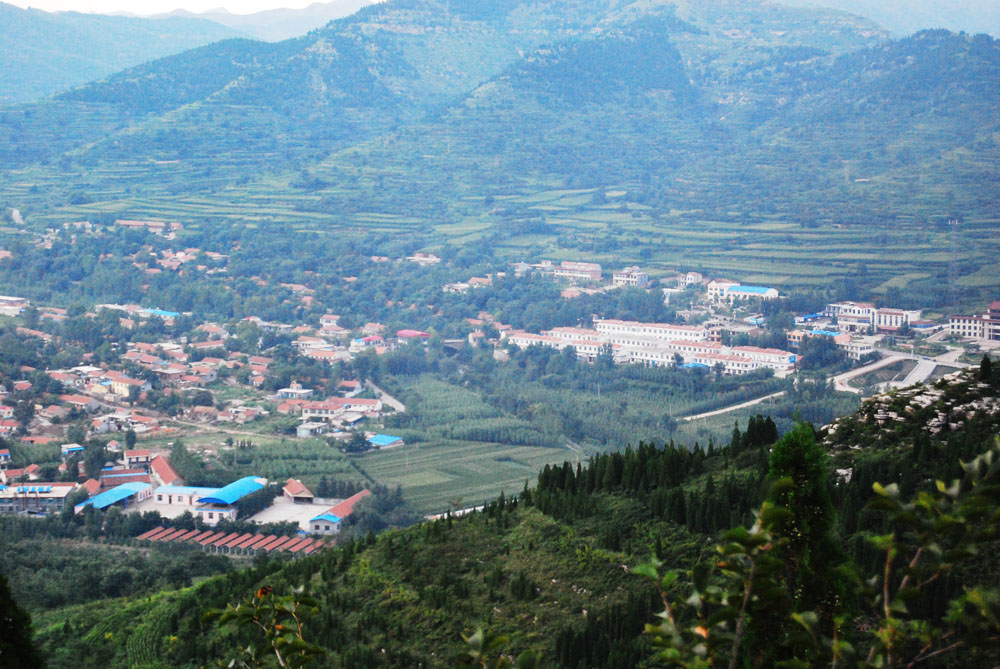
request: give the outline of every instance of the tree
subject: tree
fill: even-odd
[[[125,436],[125,443],[127,450],[133,450],[136,444],[137,436],[134,430],[130,428],[126,431]]]
[[[0,573],[0,666],[10,669],[36,669],[43,666],[43,660],[32,639],[31,617],[14,599],[5,576]]]
[[[1000,538],[1000,442],[998,438],[992,448],[963,466],[965,477],[948,484],[937,480],[934,490],[922,492],[904,502],[897,485],[873,485],[875,495],[868,507],[883,516],[890,533],[869,538],[872,546],[886,557],[870,574],[854,573],[854,581],[862,586],[872,616],[856,627],[858,643],[869,650],[863,659],[842,633],[853,620],[846,614],[835,615],[831,626],[823,623],[823,610],[806,610],[796,584],[784,577],[800,537],[785,535],[803,523],[794,510],[775,506],[771,499],[786,499],[802,505],[804,498],[795,499],[793,478],[781,478],[758,513],[754,527],[729,530],[717,550],[721,558],[713,565],[697,565],[691,573],[690,594],[677,593],[678,572],[660,573],[662,563],[655,559],[633,571],[654,581],[664,605],[658,623],[645,626],[655,649],[654,660],[670,666],[703,667],[755,664],[753,657],[747,657],[745,643],[755,615],[771,613],[777,607],[784,612],[785,643],[780,654],[769,663],[785,666],[812,666],[823,655],[835,666],[884,667],[913,666],[932,658],[947,659],[964,650],[971,657],[995,658],[1000,647],[1000,590],[976,581],[988,577],[972,564]],[[916,604],[930,596],[930,589],[964,566],[962,591],[949,600],[943,616],[916,613]],[[813,459],[807,437],[800,435],[786,445],[785,462],[803,461],[810,470]],[[817,559],[813,568],[818,577],[836,574]],[[791,598],[798,604],[794,609],[784,605]]]
[[[255,628],[258,633],[249,645],[239,648],[238,655],[229,666],[250,667],[278,667],[299,668],[308,667],[325,652],[323,648],[306,641],[303,635],[303,627],[306,621],[320,612],[318,602],[308,596],[297,592],[287,596],[276,596],[270,586],[263,586],[252,596],[235,606],[231,604],[224,610],[212,610],[203,617],[206,622],[216,621],[221,626],[233,624],[240,628]]]

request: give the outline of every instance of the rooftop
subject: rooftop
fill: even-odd
[[[266,479],[250,476],[235,481],[220,489],[213,494],[199,499],[198,503],[205,503],[227,505],[233,504],[244,497],[263,488],[266,484]]]
[[[138,482],[128,482],[99,494],[77,506],[78,509],[90,506],[99,509],[103,509],[128,498],[144,490],[152,487],[151,484]]]

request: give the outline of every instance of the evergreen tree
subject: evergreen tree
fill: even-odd
[[[0,573],[0,667],[7,669],[36,669],[43,666],[43,660],[32,640],[31,617],[14,599],[5,576]]]

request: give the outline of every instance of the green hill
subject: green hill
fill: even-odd
[[[755,419],[724,448],[706,451],[647,445],[593,458],[587,467],[545,467],[534,486],[515,500],[501,498],[480,511],[363,539],[317,557],[286,563],[279,561],[209,579],[193,587],[130,600],[112,600],[36,613],[37,633],[52,667],[195,667],[234,656],[256,633],[202,622],[206,611],[249,598],[264,585],[283,597],[303,588],[317,602],[318,612],[304,624],[303,636],[326,651],[315,667],[454,666],[465,648],[460,635],[481,626],[511,638],[505,653],[533,649],[541,653],[541,666],[642,667],[654,651],[642,628],[664,606],[654,588],[631,571],[651,556],[680,573],[715,559],[714,541],[725,528],[752,522],[752,513],[767,495],[820,526],[821,500],[836,512],[824,554],[813,557],[818,582],[845,583],[834,569],[840,559],[859,574],[880,573],[884,561],[874,537],[909,525],[922,510],[889,522],[891,511],[871,486],[877,481],[906,497],[932,490],[935,477],[948,482],[963,475],[958,463],[990,449],[999,421],[996,375],[983,382],[974,372],[871,399],[858,413],[820,431],[816,438],[829,455],[822,456],[807,425],[772,445],[778,433],[769,419]],[[949,530],[942,525],[939,550],[949,550],[943,579],[898,614],[959,635],[967,633],[944,620],[947,600],[967,589],[997,587],[997,573],[979,570],[980,561],[958,547],[974,539],[982,556],[995,554],[996,485],[978,487],[984,496],[974,507],[955,507]],[[841,632],[862,654],[873,640],[864,630],[879,625],[879,608],[870,609],[865,591],[846,589],[838,606],[851,620]],[[767,493],[768,474],[793,476],[802,495],[812,485],[817,498]],[[986,666],[970,646],[986,647],[995,619],[982,638],[949,649],[948,663],[962,657],[971,666]],[[985,513],[977,529],[964,525],[964,513]],[[902,530],[897,543],[904,556],[915,546]],[[771,654],[783,648],[785,629],[768,642]],[[747,535],[731,534],[729,551]],[[765,618],[751,618],[751,629],[760,630]],[[668,597],[685,596],[680,586],[669,589]],[[940,430],[940,415],[950,416],[950,426]],[[967,476],[965,494],[975,493]],[[748,648],[761,648],[751,635]]]
[[[485,239],[498,261],[545,254],[671,268],[681,264],[784,288],[873,294],[894,290],[923,297],[922,307],[955,303],[951,289],[980,302],[1000,286],[988,270],[998,251],[995,210],[1000,44],[991,38],[932,31],[893,41],[872,22],[836,11],[784,7],[754,0],[719,3],[621,3],[610,0],[463,3],[440,0],[399,0],[371,6],[302,37],[273,45],[232,40],[138,66],[40,104],[0,109],[0,202],[19,209],[38,228],[102,214],[180,218],[193,229],[260,221],[259,202],[279,227],[369,238],[405,230],[421,245],[435,248]],[[531,235],[499,213],[513,212],[542,222]]]

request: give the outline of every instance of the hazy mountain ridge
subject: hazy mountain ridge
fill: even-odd
[[[146,19],[71,12],[50,13],[32,9],[25,10],[5,3],[0,3],[0,95],[0,105],[41,98],[141,63],[224,39],[239,36],[239,32],[208,20],[180,18]]]
[[[306,7],[299,9],[282,8],[255,12],[248,14],[235,14],[223,9],[196,13],[183,10],[176,10],[169,13],[155,15],[151,18],[181,17],[204,19],[215,22],[252,37],[267,41],[278,41],[300,36],[312,30],[322,27],[331,21],[352,14],[364,6],[371,4],[370,0],[336,0],[332,2],[315,2]]]
[[[962,31],[974,34],[987,32],[995,37],[1000,36],[1000,5],[974,0],[908,0],[904,2],[886,2],[882,0],[785,0],[785,4],[800,6],[819,6],[839,9],[869,18],[898,35],[906,35],[927,29],[942,28],[957,32]]]

